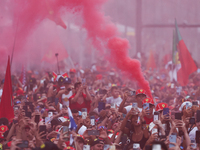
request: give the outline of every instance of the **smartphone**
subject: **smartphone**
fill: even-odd
[[[59,100],[59,98],[55,98],[55,104],[57,107]]]
[[[38,123],[40,122],[40,115],[35,115],[35,122]]]
[[[104,150],[109,150],[110,149],[110,145],[108,144],[104,144]]]
[[[135,95],[135,91],[131,91],[129,92],[130,96],[134,96]]]
[[[19,120],[13,120],[13,122],[15,125],[18,121]]]
[[[31,120],[31,112],[25,112],[26,117],[30,118]]]
[[[161,145],[159,144],[153,144],[152,146],[152,150],[161,150]]]
[[[98,112],[101,112],[101,110],[105,110],[105,103],[103,102],[98,102]]]
[[[196,132],[196,143],[200,144],[200,130],[199,130],[197,131]]]
[[[159,112],[154,112],[154,115],[153,120],[155,121],[159,120]]]
[[[163,115],[169,115],[169,108],[163,108]]]
[[[198,101],[193,101],[192,104],[194,106],[198,106]]]
[[[132,108],[136,109],[137,107],[138,109],[138,104],[136,103],[132,103]]]
[[[104,90],[100,89],[99,92],[99,94],[101,94],[105,95],[107,92],[107,90]]]
[[[128,138],[126,134],[124,134],[121,138],[122,145],[126,144]]]
[[[200,110],[197,110],[196,115],[196,122],[200,122]]]
[[[149,109],[149,103],[144,103],[143,105],[143,109],[146,109],[146,107],[148,111]]]
[[[180,113],[175,113],[175,119],[180,120],[182,119],[182,114]]]
[[[26,113],[27,111],[27,106],[25,106],[27,105],[23,106],[23,108],[25,111]]]
[[[172,82],[171,87],[172,88],[174,88],[174,84]]]
[[[46,134],[46,125],[40,125],[39,128],[39,133],[44,132],[43,134]],[[42,139],[46,139],[46,136],[43,136]]]
[[[48,112],[48,117],[51,118],[53,117],[53,112]]]
[[[177,137],[176,133],[172,133],[169,137],[169,142],[172,143],[176,143],[176,139]],[[169,143],[169,148],[174,147],[176,145],[170,144]]]
[[[83,150],[90,150],[90,145],[83,145]]]
[[[87,117],[87,108],[82,108],[82,119],[86,119]]]
[[[34,105],[30,104],[29,107],[33,113],[34,110]]]
[[[29,146],[29,142],[26,140],[22,141],[22,143],[16,145],[19,147],[22,148],[28,148]]]
[[[146,145],[145,148],[145,150],[152,150],[151,146],[150,145]]]
[[[197,146],[196,141],[195,139],[191,139],[191,145],[192,143],[191,147],[195,149],[196,149]]]
[[[94,126],[95,126],[95,118],[96,117],[92,116],[90,118],[91,125]]]
[[[100,132],[99,134],[99,130],[88,130],[88,134],[89,136],[92,135],[99,136]]]
[[[189,119],[189,123],[191,124],[195,124],[195,118],[193,117]]]
[[[67,132],[67,134],[64,134],[64,138],[62,138],[66,141],[70,141],[69,140],[68,136],[69,138],[69,132],[68,134],[69,130],[69,127],[67,126],[63,126],[63,130],[62,131],[63,133]]]
[[[158,129],[157,128],[153,128],[152,130],[152,134],[157,133],[158,133]]]
[[[138,143],[134,143],[133,146],[133,150],[137,150],[140,149],[140,144]]]
[[[111,103],[111,108],[116,108],[115,103]]]

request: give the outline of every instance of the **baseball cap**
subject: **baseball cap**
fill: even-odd
[[[67,77],[66,77],[63,82],[65,84],[71,84],[71,79]]]
[[[102,140],[98,138],[94,139],[94,140],[91,145],[92,146],[96,145],[97,144],[104,144],[103,140]]]
[[[182,111],[183,107],[187,104],[192,107],[192,103],[188,101],[184,102],[183,102],[180,107],[179,110],[180,111]]]
[[[8,132],[8,127],[4,125],[3,125],[1,126],[0,127],[0,138],[4,138],[4,134],[7,130]]]
[[[145,98],[142,102],[142,105],[146,103],[148,103],[154,105],[154,103],[153,99],[149,98]]]
[[[136,92],[136,96],[140,94],[142,94],[146,95],[146,91],[142,89],[138,89]]]
[[[158,105],[157,103],[156,110],[156,111],[160,111],[164,109],[162,108],[168,108],[168,104],[164,103],[159,103]]]
[[[76,73],[76,71],[73,67],[71,70],[70,68],[70,72],[75,73]]]

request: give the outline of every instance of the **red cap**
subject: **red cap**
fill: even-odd
[[[69,147],[65,147],[64,150],[76,150],[72,147],[68,146]]]
[[[71,70],[70,68],[70,72],[76,73],[76,71],[73,67]]]
[[[96,79],[99,80],[103,79],[102,78],[102,76],[103,75],[100,74],[96,75]]]
[[[85,139],[84,136],[83,136],[79,134],[77,134],[77,137],[79,137],[83,139],[84,140]]]
[[[153,99],[149,98],[145,98],[142,102],[142,105],[146,103],[148,103],[154,105],[154,103]]]
[[[162,108],[168,108],[168,104],[164,103],[159,103],[158,105],[157,103],[156,110],[156,111],[160,111],[164,109]]]
[[[142,94],[146,95],[146,91],[142,89],[138,89],[136,92],[136,95]]]

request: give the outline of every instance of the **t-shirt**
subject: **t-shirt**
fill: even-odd
[[[145,120],[147,125],[149,125],[152,121],[153,123],[153,116],[152,118],[148,118],[145,116],[144,115],[144,120]]]
[[[106,99],[106,103],[109,104],[114,104],[119,107],[122,101],[121,97],[115,98],[112,96],[107,98]]]
[[[190,139],[195,139],[196,137],[196,132],[198,129],[199,128],[195,127],[190,131],[189,136]],[[189,130],[189,129],[188,128],[188,130]]]
[[[67,94],[62,94],[62,101],[63,105],[68,106],[69,106],[69,99],[73,94],[73,92],[71,91],[66,95]]]
[[[91,105],[91,100],[89,101],[86,100],[86,96],[87,98],[86,94],[82,93],[84,100],[85,101],[81,104],[77,103],[79,102],[71,103],[71,99],[75,97],[76,93],[74,93],[69,99],[69,105],[70,109],[75,109],[79,111],[83,110],[81,109],[83,108],[87,108],[87,111],[89,114]]]

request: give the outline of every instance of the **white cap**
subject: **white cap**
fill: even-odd
[[[180,111],[182,111],[183,107],[187,104],[191,107],[192,107],[192,103],[188,101],[184,102],[183,102],[180,107],[179,110]]]
[[[82,126],[78,131],[78,134],[83,135],[83,134],[87,129],[87,127],[83,125]]]

